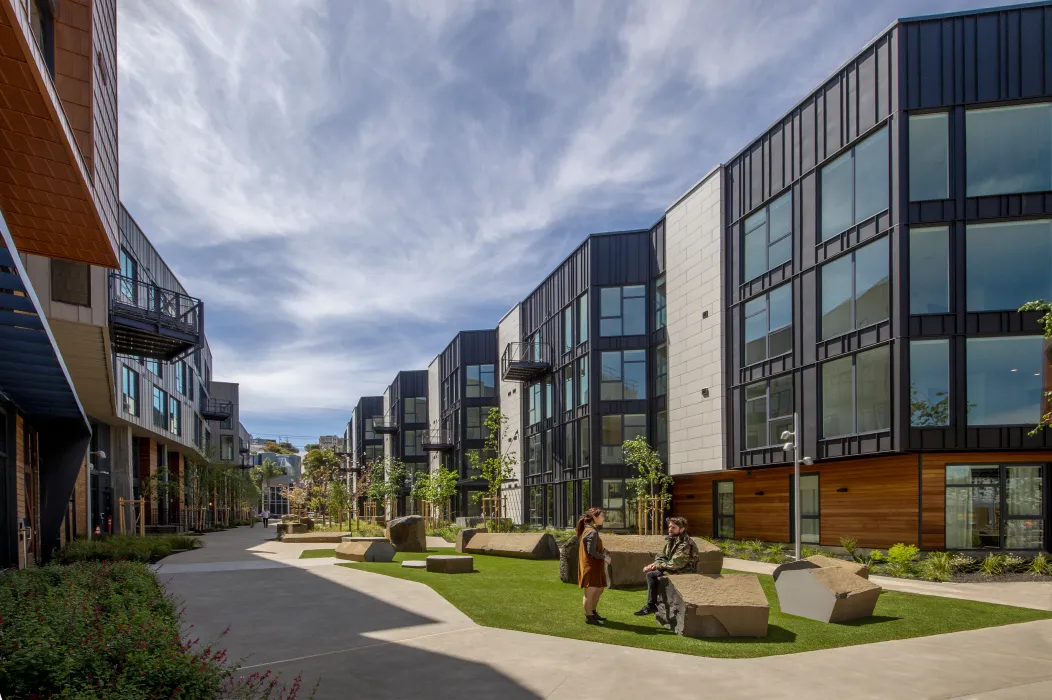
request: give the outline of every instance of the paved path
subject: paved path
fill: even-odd
[[[301,551],[318,546],[288,545],[264,540],[274,533],[257,527],[206,535],[206,548],[172,556],[157,568],[171,591],[186,602],[188,621],[203,640],[220,634],[229,625],[231,630],[223,642],[234,659],[243,658],[248,671],[270,668],[290,676],[302,673],[308,685],[321,678],[317,698],[526,700],[531,698],[620,700],[655,697],[655,681],[664,697],[765,698],[922,699],[981,698],[985,700],[1027,700],[1052,696],[1052,621],[751,660],[710,659],[480,627],[425,585],[334,565],[325,560],[298,560]]]

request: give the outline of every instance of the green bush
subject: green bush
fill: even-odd
[[[888,575],[903,578],[915,578],[917,571],[916,560],[919,554],[919,549],[914,545],[910,545],[899,543],[894,545],[888,550],[887,562],[882,571]]]
[[[1004,573],[1023,573],[1027,571],[1029,567],[1029,563],[1028,560],[1008,552],[1004,559]]]
[[[846,553],[854,558],[858,548],[857,539],[850,537],[841,537],[840,540],[841,547],[846,551]]]
[[[805,559],[812,556],[831,556],[826,551],[820,548],[807,545],[803,545],[801,548],[801,557]]]
[[[1003,554],[989,554],[981,563],[979,567],[979,572],[986,576],[998,576],[1007,572],[1008,563],[1007,556]]]
[[[432,527],[428,528],[427,533],[428,536],[437,537],[441,537],[448,542],[455,542],[459,531],[463,529],[461,526],[454,524],[448,524],[441,527]]]
[[[89,540],[79,539],[74,541],[64,550],[57,554],[57,562],[66,564],[90,561],[133,561],[147,563],[170,554],[173,550],[192,549],[202,546],[199,538],[191,535],[151,535],[143,537],[127,535],[102,535]]]
[[[952,556],[945,552],[932,552],[928,556],[920,565],[920,571],[921,577],[927,580],[932,581],[944,582],[949,581],[953,573]]]
[[[1052,561],[1047,554],[1042,552],[1037,554],[1029,563],[1027,571],[1030,573],[1040,575],[1052,575]]]
[[[979,570],[979,563],[977,559],[960,553],[951,555],[951,565],[954,573],[973,573]]]
[[[785,551],[786,544],[778,543],[773,543],[765,547],[760,557],[760,561],[768,563],[781,564],[789,559]]]

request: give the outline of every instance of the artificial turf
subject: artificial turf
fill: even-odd
[[[632,613],[645,602],[645,591],[607,590],[600,600],[599,612],[610,620],[604,628],[585,626],[579,588],[559,581],[557,561],[535,561],[475,555],[475,573],[449,576],[399,566],[402,560],[426,558],[427,553],[398,553],[393,563],[349,563],[345,566],[427,584],[480,625],[592,641],[711,657],[746,658],[792,653],[930,635],[1052,618],[1049,612],[955,599],[886,591],[881,596],[872,618],[839,624],[826,624],[781,613],[772,576],[758,576],[770,603],[768,636],[762,639],[734,638],[704,640],[680,637],[658,625],[653,617],[636,618]],[[313,550],[302,553],[301,558],[333,556],[335,550]],[[454,553],[452,549],[440,549],[428,553]]]

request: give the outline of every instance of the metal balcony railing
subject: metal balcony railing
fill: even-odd
[[[217,399],[206,399],[202,398],[200,405],[200,413],[205,420],[214,421],[223,421],[232,416],[233,412],[233,405],[231,401],[225,401]]]
[[[113,345],[116,352],[169,361],[177,358],[202,345],[203,305],[199,299],[111,271],[109,279],[109,306]]]
[[[398,424],[394,415],[389,414],[374,419],[373,426],[373,431],[376,433],[386,434],[397,433],[398,429]]]
[[[508,344],[503,351],[501,361],[502,379],[509,381],[517,381],[522,382],[534,380],[550,372],[552,364],[552,350],[550,344],[538,342],[514,342]]]
[[[423,431],[422,444],[423,449],[427,451],[442,451],[454,449],[454,438],[452,431],[442,428],[433,428],[429,430]]]

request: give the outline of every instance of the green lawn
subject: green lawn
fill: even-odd
[[[401,568],[399,561],[427,557],[422,553],[399,553],[393,563],[348,563],[343,565],[427,584],[480,625],[593,641],[713,657],[742,658],[775,655],[929,635],[1052,618],[1052,613],[976,602],[892,592],[883,593],[872,618],[843,624],[827,624],[781,614],[772,576],[759,576],[771,605],[768,636],[763,639],[699,640],[677,636],[657,624],[653,617],[638,618],[631,614],[645,602],[645,591],[606,590],[598,608],[609,621],[604,629],[584,625],[579,588],[558,581],[558,561],[533,561],[475,555],[475,573],[467,575],[445,575]],[[302,558],[332,556],[335,550],[315,550],[302,553]],[[441,549],[431,553],[452,553],[453,549]]]

